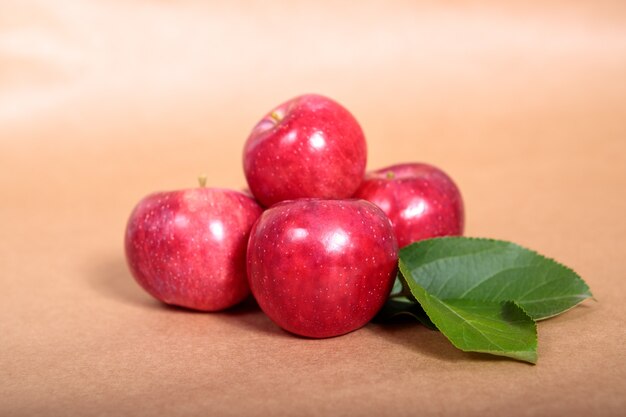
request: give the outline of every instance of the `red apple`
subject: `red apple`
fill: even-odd
[[[386,301],[392,287],[396,273],[398,248],[389,220],[377,206],[362,200],[336,200],[303,199],[279,203],[263,213],[251,231],[247,255],[249,281],[252,292],[261,308],[277,325],[290,332],[307,337],[320,338],[336,336],[358,329],[372,319]]]
[[[403,247],[413,242],[428,238],[451,235],[462,235],[464,225],[464,211],[462,198],[458,188],[449,176],[439,169],[431,165],[420,163],[407,163],[392,166],[369,173],[353,197],[367,200],[379,206],[387,215],[391,221],[399,246]]]
[[[366,144],[363,132],[357,121],[346,109],[336,102],[323,96],[310,94],[297,97],[282,104],[271,111],[254,127],[245,145],[243,159],[245,175],[251,191],[259,202],[267,207],[284,200],[303,198],[325,198],[334,199],[349,198],[356,190],[363,179],[366,163]]]
[[[246,275],[245,252],[250,229],[263,210],[252,198],[235,191],[202,187],[177,191],[156,193],[143,198],[135,208],[128,221],[125,238],[126,257],[130,270],[137,281],[148,293],[165,303],[205,311],[216,311],[230,307],[242,301],[249,293]]]

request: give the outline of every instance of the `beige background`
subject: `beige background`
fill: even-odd
[[[626,406],[625,323],[626,282],[626,4],[622,1],[562,1],[548,6],[523,2],[311,2],[101,1],[27,1],[0,2],[0,415],[233,415],[483,416],[494,415],[620,415]],[[212,186],[244,187],[240,152],[251,126],[272,106],[304,91],[329,95],[347,106],[361,122],[368,138],[370,169],[401,161],[427,161],[441,166],[460,184],[467,205],[467,234],[507,239],[532,247],[573,267],[588,281],[597,299],[539,325],[539,364],[535,366],[456,351],[440,334],[412,324],[389,326],[370,325],[346,336],[325,340],[305,340],[284,334],[252,304],[219,314],[202,314],[165,308],[143,293],[130,277],[123,260],[122,239],[126,219],[135,203],[148,192],[193,186],[198,173],[207,173]]]

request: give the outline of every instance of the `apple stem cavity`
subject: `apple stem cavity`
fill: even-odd
[[[203,174],[198,177],[198,179],[199,187],[203,188],[206,187],[207,179],[207,175],[205,174]]]
[[[395,178],[395,173],[392,171],[387,171],[386,176],[386,178],[390,180]]]

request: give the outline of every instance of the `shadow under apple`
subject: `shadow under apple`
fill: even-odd
[[[123,258],[112,257],[96,265],[90,276],[90,283],[92,287],[100,295],[117,302],[121,302],[126,304],[139,305],[148,308],[156,308],[160,309],[165,306],[143,291],[133,278]]]
[[[250,295],[242,302],[228,309],[217,312],[204,312],[166,304],[155,299],[144,291],[133,278],[123,258],[113,256],[95,267],[90,275],[89,285],[101,296],[116,302],[136,306],[147,309],[151,309],[172,314],[207,315],[221,318],[230,325],[244,327],[252,331],[260,332],[285,337],[292,337],[274,324],[260,309],[254,298]]]

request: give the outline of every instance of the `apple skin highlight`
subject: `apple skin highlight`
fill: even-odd
[[[398,248],[389,219],[378,207],[364,200],[337,200],[301,199],[277,204],[263,213],[251,231],[247,254],[249,284],[253,294],[262,310],[278,325],[291,333],[312,338],[323,338],[341,335],[357,329],[369,322],[385,303],[396,277]]]
[[[302,198],[314,198],[337,199],[350,198],[359,186],[365,174],[367,151],[364,134],[358,122],[350,112],[335,101],[319,95],[309,94],[296,97],[280,105],[266,115],[253,129],[246,142],[243,153],[243,163],[245,175],[250,189],[255,197],[263,206],[268,207],[280,201]]]
[[[164,303],[204,311],[216,311],[228,308],[242,301],[249,293],[246,275],[246,247],[250,229],[263,209],[251,198],[239,192],[223,189],[198,187],[191,189],[151,194],[140,201],[133,211],[128,221],[125,236],[125,250],[128,265],[136,281],[151,295]]]

